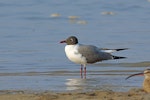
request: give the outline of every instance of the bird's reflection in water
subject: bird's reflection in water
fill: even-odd
[[[78,78],[80,79],[67,79],[67,82],[65,83],[66,85],[66,90],[84,90],[85,86],[86,88],[86,83],[87,83],[86,79],[82,79]]]

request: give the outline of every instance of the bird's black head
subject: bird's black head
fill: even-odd
[[[59,42],[62,43],[66,43],[68,45],[74,45],[78,43],[78,39],[74,36],[72,36],[68,37],[66,40]]]

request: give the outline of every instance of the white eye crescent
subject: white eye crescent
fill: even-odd
[[[74,41],[71,37],[70,41],[73,42]]]

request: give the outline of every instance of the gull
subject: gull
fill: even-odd
[[[86,45],[78,43],[78,41],[77,37],[73,36],[71,36],[66,39],[67,40],[60,41],[60,43],[66,43],[67,45],[65,46],[65,50],[66,56],[67,56],[69,60],[73,62],[81,65],[81,68],[80,73],[82,78],[83,69],[84,67],[84,75],[86,78],[86,66],[87,64],[91,64],[101,61],[105,60],[118,59],[122,59],[127,57],[123,57],[111,55],[111,53],[118,51],[125,50],[129,48],[115,49],[99,48],[93,45]]]

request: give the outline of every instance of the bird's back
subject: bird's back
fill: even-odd
[[[80,51],[78,52],[82,54],[82,57],[83,55],[86,59],[88,64],[89,63],[93,63],[104,60],[112,59],[112,58],[111,54],[104,52],[103,52],[98,48],[96,46],[88,45],[79,45],[78,51]]]

